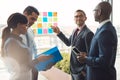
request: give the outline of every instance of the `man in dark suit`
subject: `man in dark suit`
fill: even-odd
[[[107,2],[102,2],[98,4],[94,10],[95,11],[94,15],[95,19],[95,21],[98,21],[100,23],[99,28],[96,32],[92,40],[89,53],[88,56],[85,56],[81,54],[77,57],[80,62],[80,63],[85,62],[86,62],[87,66],[87,80],[116,80],[116,70],[114,65],[115,65],[116,54],[117,48],[117,36],[116,31],[114,27],[109,19],[112,9],[111,5]]]
[[[85,24],[85,22],[87,18],[85,12],[82,10],[77,10],[75,13],[74,19],[76,24],[77,24],[77,28],[74,29],[73,32],[69,38],[69,39],[63,34],[57,26],[52,26],[54,32],[58,34],[57,35],[67,46],[71,46],[76,48],[80,51],[84,52],[88,52],[89,51],[89,47],[91,42],[91,40],[93,36],[94,35],[92,31],[91,32]],[[85,67],[85,63],[81,63],[83,64],[79,63],[78,59],[77,61],[77,56],[73,51],[72,49],[71,51],[71,55],[70,64],[70,68],[72,79],[73,80],[85,80],[86,71]]]

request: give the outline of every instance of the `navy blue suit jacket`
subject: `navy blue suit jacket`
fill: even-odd
[[[96,31],[96,33],[93,38],[91,44],[89,54],[87,60],[86,58],[87,68],[87,80],[116,80],[116,70],[114,66],[116,57],[117,43],[117,36],[116,31],[111,22],[108,22],[104,24],[100,29]]]

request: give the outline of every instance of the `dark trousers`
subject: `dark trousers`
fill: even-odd
[[[32,80],[38,80],[38,72],[34,67],[32,70]]]
[[[86,80],[84,76],[81,74],[75,74],[71,73],[72,79],[73,80]]]

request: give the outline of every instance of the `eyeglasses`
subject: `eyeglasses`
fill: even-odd
[[[98,11],[100,9],[95,9],[92,11]]]
[[[94,9],[93,12],[94,14],[98,12],[99,10],[98,9]]]
[[[77,18],[83,18],[85,16],[81,15],[77,15],[73,17]]]
[[[31,17],[32,22],[33,21],[36,21],[37,19],[33,17]]]

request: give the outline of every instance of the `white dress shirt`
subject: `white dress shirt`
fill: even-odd
[[[107,20],[105,20],[100,23],[98,28],[100,28],[106,23],[110,21],[108,18]]]
[[[24,44],[28,46],[32,53],[33,59],[37,54],[37,48],[34,40],[34,36],[35,38],[33,30],[30,28],[29,27],[27,31],[29,42],[29,43],[27,43],[27,39],[26,35],[19,35],[22,37],[23,41]],[[29,46],[27,45],[29,44]]]

